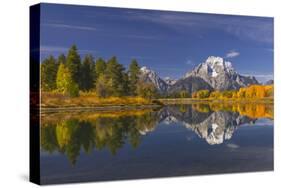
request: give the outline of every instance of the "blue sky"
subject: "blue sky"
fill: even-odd
[[[168,76],[175,79],[179,78],[203,61],[209,56],[221,56],[232,62],[235,69],[240,73],[246,75],[252,75],[256,76],[258,80],[263,81],[273,78],[273,18],[236,16],[212,14],[203,14],[182,12],[158,11],[130,9],[124,9],[84,6],[59,5],[51,4],[42,4],[41,15],[41,40],[40,49],[42,60],[49,55],[57,56],[61,53],[67,53],[68,48],[73,44],[76,44],[82,57],[86,54],[92,54],[95,58],[100,57],[107,59],[113,56],[117,56],[118,60],[127,67],[132,58],[136,58],[141,66],[146,66],[156,71],[162,77]]]

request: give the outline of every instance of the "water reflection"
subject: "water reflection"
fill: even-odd
[[[253,124],[260,118],[264,118],[273,119],[273,106],[264,104],[235,104],[237,105],[223,104],[212,105],[206,104],[195,104],[191,105],[177,105],[167,106],[161,109],[138,110],[134,111],[106,112],[88,112],[67,114],[63,113],[42,114],[41,139],[41,149],[50,153],[59,152],[66,155],[71,164],[75,164],[81,152],[90,153],[94,150],[109,150],[112,155],[116,155],[117,151],[123,147],[127,143],[133,148],[137,148],[140,144],[142,139],[145,139],[145,135],[156,130],[158,125],[162,124],[183,126],[195,132],[201,138],[211,145],[221,144],[226,140],[230,140],[235,132],[241,125],[248,124]],[[235,148],[233,144],[229,146]]]

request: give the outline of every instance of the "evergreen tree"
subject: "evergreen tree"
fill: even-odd
[[[108,62],[106,68],[105,74],[109,82],[112,89],[112,95],[115,96],[122,96],[126,94],[125,88],[126,90],[126,88],[124,80],[124,73],[125,67],[124,69],[123,65],[119,64],[116,57],[112,57]]]
[[[103,74],[101,74],[98,78],[96,82],[96,92],[98,97],[107,97],[111,95],[111,88],[109,83],[105,75]]]
[[[91,88],[95,88],[97,79],[96,68],[95,70],[96,65],[94,61],[92,62],[94,63],[92,63],[90,68],[91,72],[92,84]]]
[[[70,72],[72,78],[74,82],[78,84],[79,82],[79,76],[81,64],[80,56],[79,56],[77,48],[74,44],[69,50],[66,59],[66,65],[68,69]]]
[[[81,67],[80,76],[80,89],[85,91],[89,91],[93,86],[93,79],[94,75],[92,70],[94,65],[94,61],[92,56],[90,55],[86,55],[84,59]]]
[[[41,65],[41,87],[43,91],[51,91],[55,89],[56,89],[56,78],[58,67],[58,63],[57,65],[55,58],[52,56],[50,56],[44,60]]]
[[[66,62],[66,58],[64,54],[60,54],[58,57],[57,61],[59,65],[60,64],[62,63],[65,64]]]
[[[136,95],[137,93],[137,84],[139,79],[140,69],[140,68],[137,61],[135,59],[133,60],[132,61],[129,66],[129,82],[130,94],[132,95]]]
[[[95,67],[96,79],[98,79],[98,78],[102,73],[103,75],[106,69],[106,65],[105,61],[101,58],[98,58],[96,61]]]
[[[125,95],[129,95],[131,91],[130,89],[130,85],[129,76],[126,72],[124,73],[123,74],[123,97]]]
[[[71,74],[67,67],[63,64],[60,64],[58,69],[57,76],[56,80],[57,90],[65,95],[67,95],[71,97],[75,97],[79,95],[79,89],[77,83],[75,83],[71,76]]]

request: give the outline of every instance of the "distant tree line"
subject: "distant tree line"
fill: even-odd
[[[197,92],[190,93],[184,89],[170,93],[162,95],[159,97],[166,98],[187,98],[208,99],[233,99],[254,98],[273,98],[274,90],[274,89],[273,85],[250,85],[250,86],[238,89],[239,90],[231,90],[219,91],[201,90],[195,91]]]
[[[240,99],[247,98],[247,99],[251,98],[255,99],[256,98],[258,99],[263,98],[273,98],[274,90],[274,89],[273,85],[250,85],[250,86],[242,88],[241,88],[238,90],[215,91],[212,92],[208,90],[200,90],[192,94],[192,98],[197,98],[202,99],[206,98],[219,99]]]
[[[95,60],[90,54],[86,55],[82,61],[75,44],[69,50],[66,56],[62,53],[56,60],[52,55],[46,58],[41,64],[41,87],[42,91],[51,92],[58,92],[71,97],[75,97],[79,96],[79,91],[94,91],[100,97],[108,97],[115,96],[113,97],[132,96],[139,96],[151,99],[157,95],[157,90],[153,84],[146,83],[140,79],[140,69],[137,60],[133,59],[130,64],[127,71],[124,66],[118,62],[117,58],[114,56],[107,61],[101,58]]]

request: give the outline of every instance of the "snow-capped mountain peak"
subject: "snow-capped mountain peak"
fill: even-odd
[[[153,72],[155,72],[149,69],[145,66],[143,66],[142,68],[141,66],[141,70],[140,68],[141,72],[146,73]]]
[[[168,85],[172,85],[176,83],[178,81],[175,79],[173,79],[169,77],[165,77],[164,80]]]
[[[191,76],[195,77],[199,77],[206,81],[209,84],[216,90],[239,89],[237,88],[248,86],[246,85],[253,84],[257,84],[257,82],[255,78],[247,77],[241,75],[236,72],[233,67],[231,62],[227,61],[221,57],[211,56],[209,56],[205,61],[197,66],[190,72],[186,73],[185,78],[187,78]]]
[[[144,81],[153,84],[157,88],[160,93],[170,93],[177,92],[184,89],[190,93],[195,91],[204,89],[213,90],[234,90],[254,84],[259,84],[255,77],[249,76],[244,76],[235,71],[234,67],[230,61],[226,61],[224,58],[215,56],[209,56],[206,60],[198,65],[192,70],[190,72],[186,73],[184,77],[178,80],[174,80],[169,77],[163,78],[165,79],[160,78],[156,72],[145,66],[140,69],[141,74],[140,78]]]
[[[146,82],[148,82],[154,84],[156,88],[157,88],[159,92],[163,92],[162,93],[166,91],[168,87],[167,83],[158,76],[156,72],[152,70],[147,67],[143,66],[145,67],[141,67],[140,72],[141,70],[141,79]]]

